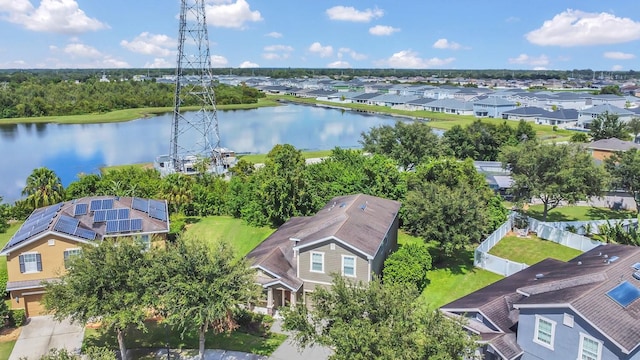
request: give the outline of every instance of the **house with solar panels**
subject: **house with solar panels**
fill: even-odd
[[[169,230],[168,210],[166,201],[129,197],[99,196],[101,197],[87,197],[60,203],[34,210],[31,214],[0,252],[0,255],[6,256],[8,278],[6,290],[10,293],[12,309],[25,309],[27,317],[42,315],[44,310],[41,300],[44,293],[43,282],[54,280],[64,272],[70,258],[79,254],[83,244],[95,244],[108,238],[133,237],[150,246],[152,238],[165,238]]]
[[[478,337],[479,350],[485,360],[527,360],[540,359],[551,360],[582,359],[589,360],[640,359],[640,247],[605,243],[566,262],[553,259],[546,259],[510,276],[445,305],[440,309],[445,315],[464,320],[465,328]]]

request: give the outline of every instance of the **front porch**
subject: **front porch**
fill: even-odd
[[[278,286],[273,286],[264,288],[261,297],[254,307],[254,311],[262,312],[263,311],[270,315],[275,315],[278,309],[284,307],[292,307],[298,304],[304,304],[302,293],[302,289],[298,289],[298,291],[294,291],[290,289]]]

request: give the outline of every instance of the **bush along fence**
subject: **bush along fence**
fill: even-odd
[[[585,252],[594,248],[602,244],[602,243],[585,236],[567,231],[567,227],[573,226],[573,229],[583,229],[583,234],[593,234],[598,232],[589,229],[598,229],[603,224],[608,222],[611,226],[621,220],[603,220],[568,222],[543,222],[530,217],[524,217],[517,213],[512,212],[505,223],[496,230],[488,237],[476,248],[474,256],[474,266],[505,276],[509,276],[528,267],[527,264],[512,261],[489,254],[490,249],[494,246],[511,231],[522,229],[524,233],[533,232],[540,238],[550,241]],[[637,219],[629,219],[622,222],[627,228],[630,224],[637,223]]]

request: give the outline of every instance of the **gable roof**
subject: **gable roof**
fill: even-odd
[[[583,115],[599,115],[607,112],[610,114],[616,114],[620,116],[630,116],[634,114],[633,112],[608,104],[601,104],[603,105],[598,105],[583,109],[578,112]]]
[[[18,249],[36,241],[49,234],[56,234],[80,242],[89,243],[109,237],[126,236],[144,234],[165,233],[169,231],[168,211],[166,201],[127,197],[107,196],[83,197],[34,210],[31,214],[0,252],[0,255],[5,255],[11,251]],[[101,212],[100,217],[95,213]]]
[[[267,271],[291,289],[296,290],[302,285],[302,281],[296,277],[297,271],[297,263],[294,257],[294,250],[302,251],[306,247],[328,240],[337,241],[356,252],[366,257],[373,258],[384,240],[385,235],[393,224],[400,207],[399,202],[362,194],[335,197],[312,217],[294,217],[287,221],[249,253],[246,257],[250,260],[253,266]]]
[[[611,138],[607,139],[602,139],[592,142],[587,145],[587,148],[596,150],[615,151],[626,151],[635,148],[640,150],[640,145],[630,141],[625,141],[615,138]]]
[[[459,313],[478,310],[500,328],[500,333],[513,333],[511,329],[518,321],[519,309],[553,308],[570,308],[619,347],[621,351],[628,354],[640,345],[640,300],[636,299],[625,307],[613,300],[607,293],[621,283],[626,281],[636,288],[640,285],[640,281],[634,277],[634,265],[640,262],[640,248],[614,244],[605,244],[597,247],[567,262],[547,259],[519,272],[442,307],[441,311]]]

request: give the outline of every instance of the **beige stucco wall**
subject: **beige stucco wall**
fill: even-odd
[[[81,244],[75,241],[51,234],[35,242],[10,252],[7,256],[7,264],[8,280],[12,282],[16,281],[33,280],[39,280],[58,277],[65,273],[64,262],[64,250],[81,248]],[[32,252],[41,254],[42,266],[42,272],[20,273],[19,260],[19,255]],[[48,242],[52,239],[52,245]]]

